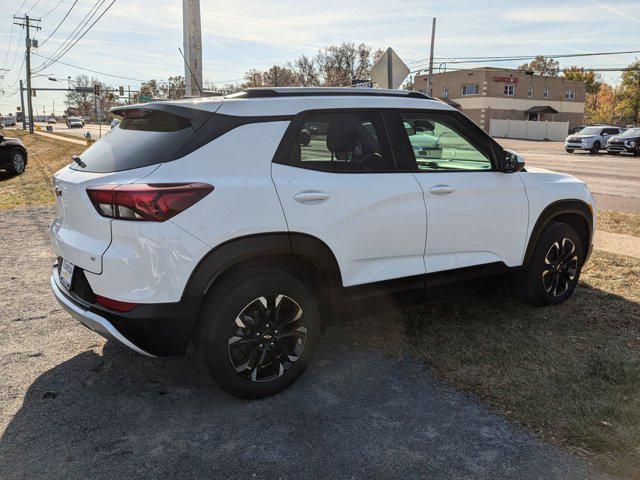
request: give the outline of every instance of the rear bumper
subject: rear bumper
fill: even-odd
[[[138,353],[151,357],[156,356],[147,352],[135,345],[126,338],[106,319],[86,309],[80,304],[75,302],[69,297],[63,293],[63,287],[59,285],[59,280],[55,271],[51,276],[50,282],[52,290],[56,299],[65,310],[84,325],[105,338],[118,341]]]
[[[69,291],[60,283],[57,265],[54,265],[50,281],[52,290],[57,300],[64,309],[84,325],[105,338],[115,340],[141,354],[149,356],[175,356],[184,354],[191,337],[202,297],[188,298],[176,303],[152,304],[139,305],[129,312],[118,312],[96,304],[91,304],[74,293]]]

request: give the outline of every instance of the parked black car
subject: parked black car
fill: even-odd
[[[636,127],[634,128],[629,128],[619,135],[613,136],[607,141],[607,152],[612,155],[617,155],[621,153],[629,153],[637,156],[640,155],[640,127]]]
[[[25,168],[26,168],[28,156],[26,147],[22,141],[16,138],[8,138],[0,135],[0,169],[4,169],[14,175],[18,175],[24,172]]]

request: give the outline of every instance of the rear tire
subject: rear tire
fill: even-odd
[[[22,174],[25,170],[26,166],[26,155],[20,148],[15,148],[10,151],[9,158],[7,165],[7,170],[13,175],[18,175]]]
[[[256,399],[271,396],[290,386],[304,371],[313,357],[321,335],[321,319],[316,299],[310,290],[297,278],[285,272],[262,271],[249,274],[235,275],[223,280],[207,298],[201,310],[194,340],[195,356],[221,389],[234,396],[246,399]]]
[[[521,280],[521,294],[526,302],[536,306],[558,305],[567,300],[572,294],[578,282],[584,260],[584,250],[581,239],[573,227],[567,224],[558,222],[551,222],[543,230],[535,246],[530,260]]]

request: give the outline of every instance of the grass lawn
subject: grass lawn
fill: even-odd
[[[350,323],[352,329],[362,332],[361,338],[367,338],[365,331],[373,332],[366,341],[391,347],[400,353],[408,350],[433,373],[463,391],[473,394],[544,439],[563,446],[605,471],[630,478],[640,478],[640,260],[596,251],[583,271],[580,284],[572,298],[562,306],[545,308],[528,307],[515,300],[504,279],[448,289],[446,298],[428,302],[402,312]]]
[[[8,137],[18,137],[24,141],[28,149],[29,159],[25,172],[21,175],[13,177],[3,170],[0,173],[0,209],[7,209],[21,206],[36,205],[50,203],[54,201],[51,183],[52,174],[65,165],[71,163],[71,155],[81,153],[86,147],[37,135],[32,135],[20,130],[6,130],[2,132]]]
[[[602,210],[598,212],[598,223],[597,228],[604,231],[625,234],[640,237],[640,214],[626,213]]]

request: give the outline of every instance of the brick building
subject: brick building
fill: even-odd
[[[488,132],[491,119],[529,120],[569,122],[569,128],[583,124],[584,108],[586,89],[584,82],[566,80],[562,77],[551,77],[531,75],[519,70],[488,67],[469,69],[434,74],[432,95],[458,108]],[[414,90],[427,92],[427,75],[417,75],[414,79]]]

